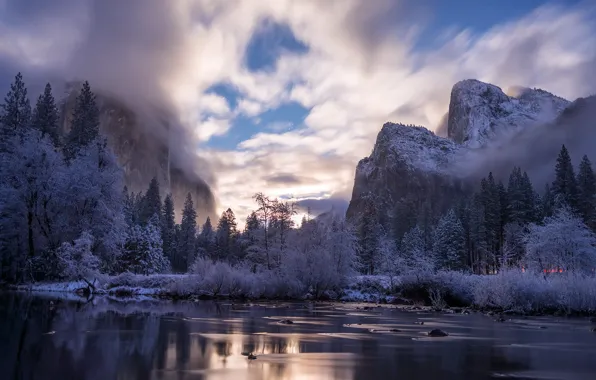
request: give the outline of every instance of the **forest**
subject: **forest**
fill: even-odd
[[[403,286],[412,277],[431,286],[447,276],[457,276],[470,293],[477,275],[517,276],[521,273],[529,273],[524,281],[534,281],[541,276],[567,275],[592,276],[596,267],[596,181],[590,161],[584,155],[577,174],[567,149],[561,148],[554,171],[554,181],[539,194],[522,168],[514,168],[506,184],[496,180],[490,172],[469,196],[455,200],[452,208],[434,222],[417,223],[402,236],[379,225],[376,209],[364,214],[353,225],[332,211],[315,217],[304,217],[299,225],[293,223],[297,210],[293,203],[271,198],[261,192],[254,195],[255,207],[241,230],[232,209],[227,209],[214,224],[208,217],[202,226],[197,226],[197,213],[190,193],[183,201],[165,193],[155,177],[144,192],[130,192],[124,184],[124,171],[99,130],[99,112],[89,83],[85,82],[77,97],[70,130],[63,131],[57,104],[49,83],[32,108],[22,76],[18,73],[0,109],[0,281],[9,284],[48,282],[85,281],[95,288],[96,281],[123,285],[166,274],[190,274],[164,283],[168,291],[187,294],[202,291],[219,294],[261,297],[341,296],[358,275],[378,276],[390,280],[393,292],[400,279]]]

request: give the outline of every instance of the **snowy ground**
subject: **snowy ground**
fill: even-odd
[[[596,278],[557,274],[546,276],[511,271],[496,275],[482,276],[451,272],[390,278],[386,276],[357,276],[352,278],[342,291],[324,291],[318,298],[351,302],[357,302],[427,304],[439,309],[451,306],[461,306],[526,313],[596,314]],[[217,282],[207,281],[196,275],[156,275],[148,276],[125,274],[105,279],[97,288],[95,294],[103,294],[109,297],[132,300],[158,298],[181,299],[194,299],[202,297],[266,299],[314,299],[312,292],[296,293],[300,290],[281,281],[263,276],[247,278],[245,282],[239,282],[237,277],[230,279],[222,275]],[[45,292],[61,292],[73,294],[78,290],[86,287],[86,282],[70,282],[66,283],[38,284],[17,287],[20,291]]]

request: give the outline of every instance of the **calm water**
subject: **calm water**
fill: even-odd
[[[483,315],[449,315],[381,308],[364,311],[351,304],[304,304],[300,303],[238,304],[208,302],[176,303],[151,301],[127,303],[98,299],[88,302],[57,300],[49,296],[26,296],[22,294],[0,294],[0,379],[283,379],[491,379],[506,378],[539,379],[596,379],[596,336],[588,320],[522,319],[499,323]],[[432,328],[440,328],[451,334],[445,338],[428,338],[423,335]],[[242,353],[253,351],[259,358],[250,362]],[[399,329],[403,332],[370,332],[369,329]],[[294,324],[282,325],[279,319],[292,319]]]

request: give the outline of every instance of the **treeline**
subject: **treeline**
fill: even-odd
[[[365,263],[362,273],[373,274],[405,271],[409,268],[425,269],[460,270],[481,274],[495,273],[505,268],[516,267],[522,269],[534,266],[543,271],[557,271],[570,270],[573,265],[591,272],[596,266],[596,257],[594,233],[596,229],[596,181],[590,161],[586,155],[581,160],[577,176],[567,148],[562,146],[556,162],[554,181],[546,185],[541,194],[536,190],[527,173],[518,167],[513,168],[507,183],[495,180],[492,173],[481,180],[477,190],[468,196],[454,199],[451,208],[437,220],[421,218],[411,229],[401,236],[395,231],[384,229],[378,221],[378,210],[371,209],[360,218],[357,228],[361,252],[360,261]]]
[[[303,220],[300,226],[294,226],[295,209],[293,204],[269,198],[261,193],[255,194],[256,210],[248,216],[244,230],[239,230],[235,215],[231,209],[224,212],[214,226],[209,218],[199,229],[192,196],[188,193],[182,208],[181,223],[175,223],[175,200],[170,194],[163,194],[157,179],[153,179],[144,193],[132,193],[124,186],[122,169],[99,129],[100,115],[90,84],[85,81],[77,96],[69,130],[65,132],[59,124],[65,115],[60,115],[49,83],[32,108],[22,77],[19,73],[0,107],[0,266],[0,281],[20,282],[93,279],[102,274],[114,275],[125,272],[147,275],[161,273],[204,273],[206,264],[216,269],[212,277],[233,269],[238,273],[272,273],[271,278],[279,278],[280,284],[319,293],[327,289],[340,287],[352,272],[357,250],[355,235],[342,216],[330,214],[323,218]]]

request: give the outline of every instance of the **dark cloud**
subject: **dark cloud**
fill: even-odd
[[[349,203],[347,199],[336,197],[333,197],[325,199],[306,199],[296,202],[296,205],[300,211],[305,212],[309,211],[312,215],[316,216],[321,214],[332,210],[341,215],[345,215]]]
[[[276,173],[278,174],[271,175],[264,178],[264,179],[268,184],[273,185],[285,184],[285,185],[308,184],[312,184],[320,182],[314,178],[310,178],[287,173]]]

